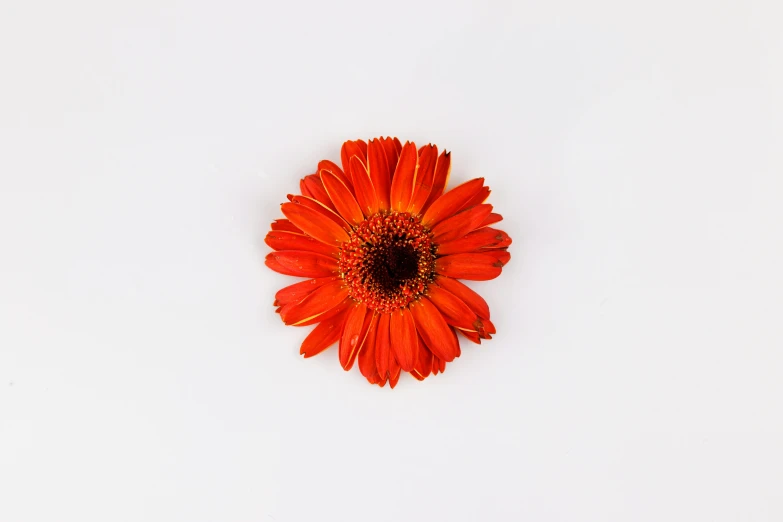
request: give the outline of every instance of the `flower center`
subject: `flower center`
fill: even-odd
[[[361,222],[350,235],[350,240],[342,246],[339,263],[341,275],[350,289],[350,295],[354,299],[381,313],[388,313],[404,307],[422,296],[433,277],[435,261],[434,248],[429,232],[415,217],[405,212],[381,212]]]

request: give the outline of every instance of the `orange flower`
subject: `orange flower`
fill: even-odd
[[[277,291],[274,305],[286,325],[302,326],[317,324],[304,341],[299,352],[308,358],[339,342],[339,360],[344,369],[349,371],[357,360],[360,371],[370,383],[395,387],[403,370],[419,380],[444,371],[446,364],[460,355],[457,331],[476,344],[495,333],[486,301],[458,279],[481,281],[496,278],[509,260],[510,237],[504,232],[489,226],[502,220],[485,201],[491,192],[482,178],[472,179],[444,193],[450,173],[450,154],[430,144],[417,149],[414,143],[388,137],[344,142],[341,153],[342,168],[327,159],[319,162],[317,172],[300,180],[301,195],[289,195],[281,210],[287,219],[273,221],[265,242],[275,251],[266,256],[266,266],[282,274],[309,278]]]

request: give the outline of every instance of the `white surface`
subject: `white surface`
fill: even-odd
[[[0,521],[279,521],[783,521],[782,314],[783,43],[780,2],[678,2],[308,2],[5,2],[0,14]],[[513,259],[499,280],[475,285],[490,303],[498,335],[482,347],[468,346],[446,373],[421,384],[406,376],[391,393],[340,369],[335,348],[310,361],[297,356],[305,330],[283,327],[271,305],[274,291],[292,281],[263,267],[263,236],[288,192],[325,157],[337,160],[342,140],[383,134],[453,149],[453,181],[484,175],[513,242]]]

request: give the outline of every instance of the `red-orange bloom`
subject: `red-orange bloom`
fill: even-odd
[[[282,274],[309,278],[277,291],[274,304],[285,324],[297,326],[316,325],[304,341],[299,352],[308,358],[339,342],[338,359],[345,370],[350,370],[356,361],[363,376],[372,384],[396,386],[402,371],[420,380],[445,370],[445,365],[460,355],[457,331],[476,344],[496,333],[485,300],[458,279],[481,281],[496,278],[510,258],[508,248],[512,241],[506,233],[490,226],[503,219],[485,202],[490,192],[483,178],[472,179],[446,192],[450,169],[450,154],[430,144],[417,149],[415,144],[388,137],[344,142],[341,153],[342,168],[327,159],[319,162],[317,172],[300,180],[301,195],[289,195],[281,210],[287,219],[275,220],[265,241],[274,251],[265,258],[267,266]]]

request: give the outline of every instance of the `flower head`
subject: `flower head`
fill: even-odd
[[[339,363],[348,371],[358,359],[359,370],[370,383],[395,387],[403,370],[420,380],[445,370],[446,363],[461,355],[457,332],[477,344],[495,333],[486,301],[458,279],[481,281],[496,278],[510,258],[507,248],[512,241],[506,233],[490,226],[503,218],[484,203],[491,192],[482,178],[473,179],[445,192],[450,171],[450,154],[430,144],[417,149],[415,144],[388,137],[344,142],[341,153],[342,168],[327,159],[319,162],[317,172],[300,180],[301,195],[289,195],[281,210],[287,218],[274,221],[265,241],[274,251],[265,258],[267,266],[282,274],[309,278],[279,290],[274,303],[285,324],[299,326],[316,325],[304,341],[299,352],[310,358],[339,341]]]

